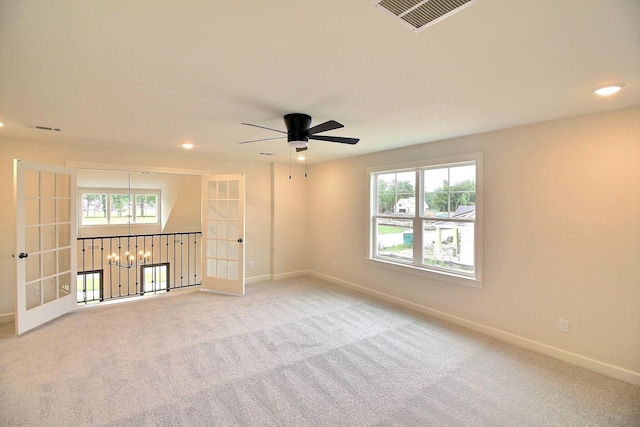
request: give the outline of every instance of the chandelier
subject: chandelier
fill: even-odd
[[[108,264],[111,265],[124,268],[133,268],[141,264],[145,264],[149,260],[151,255],[150,252],[146,252],[140,251],[137,258],[128,251],[126,250],[124,260],[121,260],[119,255],[115,252],[107,256]]]
[[[131,219],[132,215],[131,213],[132,209],[135,209],[135,202],[132,203],[131,190],[131,170],[128,173],[128,189],[129,201],[128,210],[129,208],[128,222],[127,249],[122,260],[120,256],[121,248],[118,244],[118,252],[114,252],[108,255],[107,258],[108,265],[123,268],[130,269],[147,263],[151,257],[151,252],[145,252],[140,250],[136,258],[135,251],[131,251],[131,239],[133,236],[136,241],[135,245],[137,249],[137,238],[131,234]]]

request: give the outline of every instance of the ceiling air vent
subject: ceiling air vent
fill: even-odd
[[[392,14],[399,19],[401,23],[417,32],[425,29],[430,26],[475,3],[478,0],[374,0],[375,6]]]
[[[47,126],[35,125],[29,124],[24,125],[29,128],[43,130],[53,131],[60,132],[61,130],[60,128],[56,128]]]

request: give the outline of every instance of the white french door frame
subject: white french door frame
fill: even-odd
[[[22,334],[75,309],[76,305],[77,272],[76,265],[76,176],[75,169],[66,167],[25,161],[15,159],[14,164],[14,204],[16,215],[16,245],[15,249],[16,283],[15,323],[16,334]]]
[[[76,169],[92,169],[96,165],[68,161],[66,166],[59,166],[15,159],[14,164],[14,204],[16,215],[16,244],[15,248],[16,284],[15,320],[16,334],[22,334],[77,308],[77,218],[76,214],[77,192]],[[204,171],[163,170],[157,172],[203,176],[201,213],[203,238],[202,251],[202,290],[232,295],[244,295],[245,289],[244,222],[245,218],[244,203],[245,196],[244,175],[205,175]],[[57,178],[68,177],[68,187],[64,194],[39,194],[39,183],[37,194],[26,195],[25,174],[30,174],[39,180],[44,176]],[[43,245],[42,226],[54,230],[55,247],[50,244]],[[44,281],[56,284],[49,289],[49,295],[45,295]],[[216,182],[217,193],[210,198],[211,182]],[[52,212],[39,209],[44,204],[54,207]],[[109,169],[122,169],[124,165],[109,165]],[[64,203],[64,217],[60,218],[59,208]],[[227,186],[225,191],[218,191],[220,182]],[[44,212],[53,220],[42,221]],[[65,233],[59,233],[57,226],[64,227]],[[47,235],[47,242],[51,242],[51,231]],[[60,241],[60,235],[65,235],[64,244]],[[37,240],[35,251],[32,243]],[[219,208],[223,205],[227,206],[227,210]],[[215,235],[208,233],[215,229]],[[31,208],[37,205],[39,210]],[[216,226],[209,228],[215,222]]]
[[[244,182],[244,175],[236,174],[232,175],[211,175],[203,177],[202,186],[202,246],[202,290],[237,296],[244,295],[245,291],[245,263],[244,246],[245,218],[244,201],[245,197]]]

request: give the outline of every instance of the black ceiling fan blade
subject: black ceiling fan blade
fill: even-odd
[[[288,132],[280,130],[267,127],[259,125],[248,123],[244,123],[243,121],[242,125],[245,125],[260,128],[270,130],[281,133],[285,134]]]
[[[308,147],[296,147],[296,152],[302,152],[308,150]]]
[[[275,137],[259,139],[251,140],[247,141],[239,142],[239,144],[244,144],[256,142],[269,140],[282,139],[286,137],[284,136],[280,136],[282,137]]]
[[[308,136],[309,140],[310,139],[326,141],[333,142],[355,145],[359,140],[360,139],[356,138],[343,137],[333,136],[311,135]]]
[[[332,130],[342,128],[345,126],[338,122],[333,120],[328,121],[320,124],[308,129],[308,134],[311,135],[318,133]]]

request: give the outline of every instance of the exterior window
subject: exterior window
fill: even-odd
[[[148,224],[159,224],[160,190],[145,190],[128,193],[121,190],[80,190],[81,226],[105,225]]]
[[[170,266],[169,263],[159,263],[161,264],[144,265],[141,269],[141,287],[144,293],[166,291],[170,288],[169,283],[170,278],[169,271]]]
[[[94,270],[92,271],[88,271],[78,272],[77,277],[77,300],[78,304],[84,304],[92,302],[103,301],[103,270]]]
[[[135,213],[136,223],[158,223],[159,219],[158,218],[157,211],[156,207],[158,206],[157,200],[158,198],[156,194],[141,194],[137,193],[135,197]]]
[[[82,225],[96,225],[98,224],[102,225],[107,224],[107,216],[106,212],[107,206],[107,196],[103,193],[84,193],[82,196]]]
[[[481,266],[479,214],[480,200],[480,154],[453,159],[445,159],[386,170],[369,170],[371,181],[371,232],[370,259],[377,260],[425,271],[481,281]]]
[[[110,224],[128,224],[129,222],[134,223],[132,219],[131,199],[128,194],[110,194],[109,221]]]

